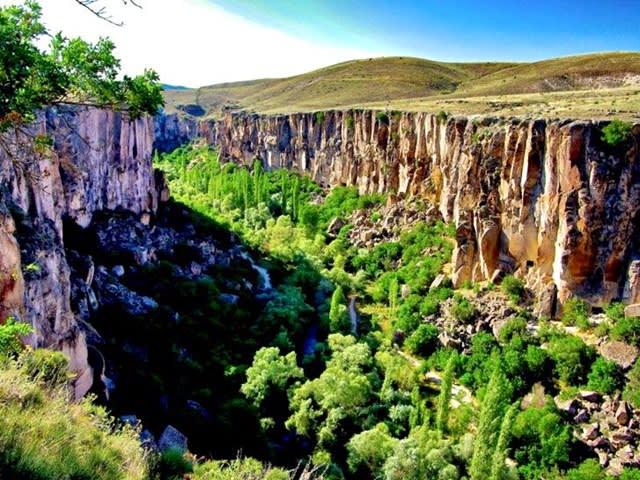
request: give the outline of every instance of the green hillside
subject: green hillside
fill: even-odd
[[[446,63],[406,57],[390,57],[351,61],[331,66],[300,75],[281,79],[266,79],[214,85],[192,90],[164,91],[168,112],[180,110],[181,106],[197,104],[204,108],[207,116],[218,116],[222,108],[269,113],[283,113],[353,107],[398,108],[412,110],[435,110],[446,106],[452,113],[543,114],[572,114],[572,108],[576,116],[634,116],[640,109],[640,53],[629,53],[601,53],[553,59],[532,63]],[[559,92],[578,92],[579,96],[572,98],[570,108],[559,106],[565,96],[553,97]],[[513,111],[512,106],[524,108]]]

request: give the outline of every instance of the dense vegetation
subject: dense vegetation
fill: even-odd
[[[627,384],[618,367],[595,354],[594,349],[559,325],[542,322],[539,334],[532,333],[526,325],[534,320],[525,308],[502,328],[498,339],[486,331],[473,335],[466,351],[441,346],[440,328],[424,319],[444,316],[461,325],[474,324],[479,314],[479,297],[497,296],[516,305],[526,304],[527,293],[520,279],[506,277],[499,293],[491,284],[456,291],[445,281],[430,287],[451,257],[452,231],[444,224],[417,224],[398,235],[397,240],[381,243],[371,249],[357,249],[347,240],[350,212],[358,208],[379,209],[383,198],[358,195],[353,189],[340,187],[326,194],[308,179],[286,171],[264,172],[258,162],[250,168],[219,163],[215,152],[205,147],[186,147],[155,160],[167,173],[174,197],[231,228],[262,255],[273,277],[275,297],[255,320],[261,331],[270,333],[254,343],[255,354],[245,365],[233,365],[241,384],[236,392],[247,401],[259,422],[260,431],[271,450],[262,459],[285,464],[308,457],[315,466],[323,466],[325,478],[531,478],[604,478],[606,474],[571,435],[571,427],[551,396],[568,395],[582,387],[608,393],[625,390],[627,398],[634,399],[635,367]],[[634,322],[621,316],[619,307],[611,306],[609,323],[599,327],[599,332],[624,331],[617,338],[636,343]],[[590,329],[586,305],[577,300],[567,303],[563,323]],[[345,225],[336,236],[325,233],[333,218],[342,218]],[[355,325],[351,321],[347,304],[354,297],[361,313]],[[317,333],[311,348],[303,330],[310,327]],[[521,407],[521,398],[536,391],[536,400]],[[439,388],[428,380],[435,375],[442,379]],[[507,458],[515,459],[516,464],[504,463]],[[279,316],[272,315],[275,302]]]

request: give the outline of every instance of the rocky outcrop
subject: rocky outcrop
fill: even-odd
[[[356,185],[361,192],[380,192],[423,196],[437,204],[443,219],[456,225],[453,281],[457,286],[465,282],[496,278],[507,272],[516,272],[542,298],[539,314],[554,315],[556,294],[561,303],[573,294],[599,305],[618,298],[630,303],[638,302],[640,247],[635,240],[640,234],[640,125],[636,125],[624,146],[612,148],[601,141],[603,123],[481,118],[447,118],[424,113],[357,111],[334,111],[321,114],[294,114],[286,116],[263,116],[229,112],[221,122],[200,122],[198,135],[218,146],[222,158],[247,164],[259,157],[267,167],[296,169],[325,185]]]
[[[556,406],[574,426],[574,435],[577,439],[596,453],[599,459],[601,466],[607,468],[608,473],[617,477],[621,474],[625,467],[640,467],[640,451],[637,446],[640,439],[640,410],[636,409],[629,403],[620,399],[619,395],[603,397],[595,392],[582,391],[577,398],[563,400],[557,396],[555,400]]]
[[[5,134],[2,140],[3,148],[0,154],[0,183],[3,187],[0,205],[1,290],[0,307],[3,322],[9,314],[29,323],[35,328],[28,341],[34,346],[62,350],[69,357],[71,370],[77,373],[75,384],[75,396],[82,396],[91,387],[92,373],[88,363],[85,336],[70,305],[71,282],[70,270],[65,251],[63,223],[67,221],[82,227],[88,227],[96,211],[123,209],[137,213],[154,212],[159,202],[151,162],[153,127],[151,119],[128,120],[120,114],[105,110],[69,107],[61,107],[40,113],[27,135]],[[47,138],[54,142],[51,150],[38,148],[38,141]]]

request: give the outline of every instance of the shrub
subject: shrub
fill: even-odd
[[[474,317],[476,313],[475,307],[470,301],[458,294],[454,296],[453,303],[450,310],[452,314],[456,320],[462,323],[469,323]]]
[[[632,403],[636,408],[640,408],[640,361],[636,361],[634,365],[628,373],[628,380],[623,393],[623,398],[628,401]]]
[[[442,123],[446,122],[449,116],[449,113],[443,110],[439,112],[436,118],[439,123]]]
[[[380,111],[376,113],[376,119],[381,123],[385,125],[388,125],[389,123],[389,119],[388,115],[384,112],[382,111]]]
[[[410,335],[405,344],[411,353],[425,357],[431,354],[437,346],[439,331],[437,327],[431,324],[423,323],[416,329],[414,333]]]
[[[350,115],[348,115],[345,120],[345,124],[348,130],[353,130],[354,126],[354,120],[352,116]]]
[[[623,317],[614,324],[610,330],[610,334],[613,339],[625,341],[636,345],[640,345],[640,318],[627,317]]]
[[[557,376],[562,382],[573,385],[582,385],[587,379],[587,373],[588,373],[595,354],[592,348],[586,345],[582,339],[572,335],[554,337],[549,343],[548,350],[551,357],[555,361],[555,366],[554,370]]]
[[[161,453],[159,461],[160,478],[183,478],[183,475],[189,473],[193,472],[193,463],[186,458],[184,453],[179,449],[170,449]]]
[[[567,480],[606,480],[607,476],[606,473],[595,459],[587,459],[576,468],[570,469],[567,473]]]
[[[318,124],[322,124],[324,121],[325,115],[323,111],[319,111],[314,114],[315,122]]]
[[[624,377],[622,372],[616,363],[605,359],[602,357],[598,357],[591,367],[591,371],[588,375],[588,388],[605,394],[612,394],[621,388],[624,382]]]
[[[629,467],[624,469],[623,473],[618,477],[618,480],[640,480],[640,468],[633,468]]]
[[[621,146],[628,138],[632,128],[632,124],[617,119],[612,121],[602,129],[602,140],[607,144],[613,147]]]
[[[525,288],[524,284],[521,280],[517,278],[512,275],[506,275],[501,284],[501,288],[503,292],[507,294],[511,300],[515,303],[517,303],[522,300],[525,292]]]
[[[569,326],[575,325],[581,328],[588,328],[589,324],[588,320],[591,308],[587,302],[579,298],[574,297],[568,300],[565,303],[563,307],[563,313],[561,319],[562,323]]]
[[[32,332],[32,327],[26,323],[18,322],[12,317],[8,317],[4,325],[0,325],[0,356],[10,356],[19,352],[23,347],[20,337],[28,334]]]

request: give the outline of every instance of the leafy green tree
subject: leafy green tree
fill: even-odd
[[[525,288],[524,284],[521,280],[517,278],[512,275],[507,275],[502,281],[501,285],[501,289],[505,292],[514,303],[518,303],[522,298],[525,292]]]
[[[147,70],[140,76],[118,78],[120,63],[113,55],[114,45],[109,39],[101,39],[94,45],[77,38],[69,39],[59,34],[52,37],[49,51],[42,51],[38,45],[48,33],[41,21],[42,10],[36,1],[29,0],[22,6],[0,7],[0,42],[2,46],[0,57],[0,131],[33,121],[35,111],[47,105],[69,102],[102,106],[125,110],[134,118],[146,113],[155,114],[163,102],[158,76],[153,70]]]
[[[469,469],[471,480],[483,480],[489,478],[491,473],[491,464],[487,460],[493,456],[498,439],[504,411],[509,398],[508,382],[498,364],[492,374],[483,399],[478,421],[477,433],[474,443],[474,450]]]
[[[241,391],[255,406],[259,408],[265,399],[272,395],[273,391],[285,392],[294,385],[296,381],[304,378],[303,370],[297,365],[295,352],[290,352],[285,355],[280,355],[280,349],[276,347],[263,347],[255,353],[252,365],[247,369],[246,374],[247,380],[241,387]]]
[[[344,431],[347,419],[354,425],[364,425],[374,390],[370,373],[372,362],[371,351],[366,343],[356,343],[355,337],[338,334],[331,334],[328,340],[332,355],[323,373],[317,378],[304,383],[294,391],[290,406],[292,414],[286,423],[287,427],[294,428],[298,433],[315,439],[320,448],[329,448],[340,444],[341,439],[346,442],[354,432]],[[342,438],[350,433],[347,438]]]
[[[349,441],[347,445],[348,455],[347,461],[349,469],[353,474],[364,468],[372,478],[379,478],[382,473],[382,469],[387,458],[393,453],[398,441],[389,434],[388,428],[384,423],[380,423],[373,428],[362,432],[353,436]]]
[[[605,394],[612,394],[623,386],[624,382],[624,377],[623,373],[616,363],[599,356],[592,365],[591,370],[588,375],[588,388]]]
[[[549,342],[548,351],[555,364],[555,372],[560,381],[573,385],[579,385],[584,383],[587,379],[587,375],[595,356],[593,348],[586,345],[583,340],[578,337],[571,335],[562,335],[554,338]]]
[[[563,467],[569,461],[571,436],[569,426],[564,423],[551,401],[540,408],[531,406],[517,414],[512,429],[514,457],[518,465],[518,471],[522,477],[528,480],[536,480],[544,477],[546,472],[553,468]]]
[[[457,353],[453,352],[450,356],[445,370],[442,379],[438,401],[438,407],[436,419],[436,428],[441,433],[446,433],[449,417],[449,411],[452,392],[453,379],[457,360]]]

